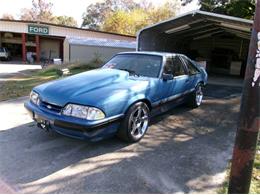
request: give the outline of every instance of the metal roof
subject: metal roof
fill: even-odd
[[[251,20],[226,15],[213,13],[204,11],[196,10],[194,11],[188,12],[184,14],[182,14],[176,17],[173,17],[169,19],[162,21],[152,25],[150,25],[140,30],[138,33],[142,32],[144,30],[159,26],[157,25],[161,25],[170,22],[174,20],[176,20],[191,16],[194,17],[196,15],[202,15],[210,17],[208,18],[204,18],[207,19],[214,18],[220,20],[228,20],[232,22],[239,22],[251,25],[253,24],[253,21]]]
[[[69,44],[76,45],[82,45],[95,46],[106,47],[123,48],[129,48],[134,49],[136,48],[136,44],[135,40],[134,42],[120,40],[97,38],[86,38],[70,37],[66,37],[66,41],[67,40]]]
[[[251,33],[251,28],[254,21],[235,17],[196,10],[164,21],[146,27],[142,29],[138,33],[138,49],[142,48],[144,41],[146,45],[150,43],[153,37],[158,37],[167,36],[177,40],[190,39],[200,39],[206,37],[218,35],[226,33],[231,34],[244,39],[250,39]]]
[[[126,37],[135,38],[136,36],[121,34],[117,33],[109,32],[98,30],[91,29],[87,28],[82,28],[70,26],[58,24],[51,23],[38,21],[22,20],[18,20],[2,19],[0,17],[0,23],[1,21],[4,22],[8,22],[17,23],[15,22],[22,23],[31,24],[44,25],[60,27],[64,28],[73,29],[84,31],[94,32],[101,33],[116,35]]]

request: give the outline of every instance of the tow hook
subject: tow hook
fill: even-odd
[[[42,129],[48,132],[50,131],[50,127],[49,129],[50,125],[48,121],[44,121],[43,123],[37,123],[37,126]]]

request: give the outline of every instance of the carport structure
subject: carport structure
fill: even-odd
[[[201,11],[194,11],[147,27],[141,30],[138,35],[138,43],[137,50],[142,51],[158,51],[182,53],[185,54],[195,61],[202,61],[206,62],[207,69],[208,73],[219,74],[244,76],[245,69],[250,38],[251,33],[252,21],[235,17],[217,14]]]

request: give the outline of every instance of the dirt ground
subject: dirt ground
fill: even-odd
[[[68,138],[55,134],[50,134],[38,129],[29,117],[22,104],[28,98],[20,98],[16,100],[0,102],[0,157],[0,189],[4,188],[9,191],[20,193],[215,193],[224,181],[226,168],[231,156],[239,108],[241,87],[228,87],[217,85],[208,85],[205,92],[206,96],[202,106],[196,109],[192,109],[182,106],[152,119],[152,124],[143,140],[135,144],[127,144],[115,138],[95,143],[90,143]]]

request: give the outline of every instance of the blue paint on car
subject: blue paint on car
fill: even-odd
[[[145,102],[151,113],[161,107],[167,105],[167,108],[172,108],[166,103],[172,103],[173,106],[187,99],[188,96],[195,91],[197,84],[206,85],[207,81],[207,74],[205,70],[183,55],[157,52],[125,52],[116,55],[101,68],[85,72],[65,78],[59,80],[51,81],[33,88],[33,93],[36,94],[37,102],[32,99],[25,103],[25,106],[30,113],[33,119],[38,123],[40,127],[49,129],[70,137],[95,141],[113,136],[116,134],[130,107],[137,102]],[[64,115],[63,112],[67,105],[75,105],[86,106],[86,111],[90,108],[98,109],[99,114],[105,118],[95,120],[90,120],[73,116]],[[178,63],[182,68],[176,69]],[[159,109],[159,112],[166,109]],[[193,72],[191,75],[191,68]]]

